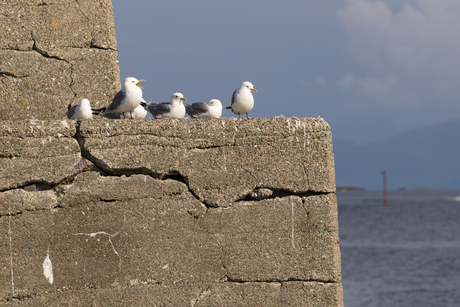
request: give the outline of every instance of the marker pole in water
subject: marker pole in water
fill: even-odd
[[[383,179],[383,205],[386,206],[387,204],[387,174],[385,170],[382,171]]]

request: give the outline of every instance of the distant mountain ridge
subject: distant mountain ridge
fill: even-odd
[[[388,189],[407,188],[411,189],[423,187],[437,189],[460,189],[460,119],[421,128],[411,132],[405,133],[385,141],[373,144],[358,146],[349,141],[335,140],[333,144],[336,170],[336,180],[338,185],[362,187],[368,189],[382,189],[382,178],[381,171],[386,169],[388,176]]]

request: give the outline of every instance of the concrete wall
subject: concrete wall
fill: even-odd
[[[333,155],[329,125],[320,119],[298,119],[132,120],[108,120],[100,118],[78,124],[74,121],[0,121],[0,157],[0,301],[5,306],[141,306],[287,306],[342,306],[342,294]]]
[[[120,84],[111,1],[38,1],[10,0],[0,5],[0,203],[0,306],[343,306],[332,141],[329,125],[320,119],[290,118],[281,119],[149,120],[108,120],[101,118],[80,123],[62,120],[69,104],[76,104],[82,98],[105,105],[119,88]]]
[[[75,105],[83,98],[88,98],[94,106],[99,101],[99,106],[105,106],[120,88],[120,81],[116,41],[113,17],[112,2],[108,0],[95,1],[73,0],[40,1],[20,0],[9,0],[0,4],[0,102],[0,119],[24,119],[34,117],[40,119],[63,119],[69,104]]]

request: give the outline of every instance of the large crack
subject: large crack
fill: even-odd
[[[168,173],[156,173],[146,168],[115,170],[111,169],[102,162],[91,155],[84,147],[84,138],[80,137],[80,123],[77,121],[77,132],[74,137],[79,142],[82,156],[92,162],[97,167],[107,173],[102,176],[116,176],[147,175],[155,179],[162,180],[170,179],[178,181],[185,184],[194,197],[203,203],[191,190],[187,178],[177,171],[173,171]],[[220,258],[222,265],[226,272],[223,278],[217,282],[212,283],[209,287],[204,288],[197,296],[192,305],[193,306],[197,304],[210,293],[213,286],[220,283],[236,283],[240,284],[253,283],[273,283],[300,282],[334,283],[338,283],[337,281],[316,279],[297,279],[291,278],[283,279],[249,280],[229,277],[228,272],[223,257],[224,251],[214,234],[209,232],[209,230],[199,222],[200,227],[213,236],[216,241],[218,247],[221,251]],[[301,197],[308,197],[314,195],[332,194],[331,193],[311,192],[312,191],[302,192],[294,192],[287,190],[281,190],[271,189],[264,187],[258,187],[239,201],[252,200],[263,200],[268,199],[294,196]],[[52,190],[61,185],[71,183],[76,175],[65,178],[56,184],[52,184],[41,182],[25,185],[18,188],[37,190]],[[74,235],[94,236],[98,235],[102,235],[107,237],[115,254],[119,257],[119,265],[121,271],[121,258],[115,248],[111,239],[119,234],[119,232],[112,234],[100,232],[94,233],[78,233]],[[38,295],[30,296],[22,294],[15,294],[13,289],[13,298],[7,298],[6,301],[25,299],[29,299]],[[51,208],[44,208],[35,210],[24,210],[23,212],[13,213],[9,212],[8,216],[10,219],[14,216],[22,214],[25,212],[42,210],[47,211]],[[258,192],[262,189],[267,189],[269,193],[260,198],[253,194]],[[58,205],[51,209],[62,208]],[[114,200],[105,200],[109,202]]]
[[[0,71],[0,76],[5,76],[14,78],[19,79],[29,77],[29,75],[27,73],[19,75],[15,74],[11,72]]]
[[[33,32],[31,32],[31,35],[33,43],[32,50],[36,51],[37,53],[46,58],[52,59],[56,59],[62,61],[63,61],[69,65],[70,71],[70,80],[69,87],[74,96],[74,99],[78,95],[74,89],[73,90],[74,83],[75,85],[74,76],[73,78],[74,71],[73,64],[69,61],[68,60],[55,55],[52,55],[48,52],[44,50],[39,48]]]

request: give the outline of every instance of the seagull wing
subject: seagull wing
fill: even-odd
[[[209,105],[203,102],[196,102],[191,105],[190,112],[189,111],[186,106],[186,111],[189,116],[192,117],[198,118],[203,117],[205,117],[209,115]]]
[[[79,107],[79,105],[76,105],[74,106],[67,111],[66,114],[69,119],[73,119],[72,118],[75,114],[77,110]]]
[[[232,95],[231,105],[230,107],[226,107],[226,109],[231,109],[231,106],[236,102],[237,96],[237,91],[239,90],[235,90]]]
[[[109,111],[112,112],[116,111],[117,109],[121,104],[125,98],[126,97],[126,93],[122,90],[120,90],[115,96],[113,99],[112,103],[106,108],[105,112]]]

